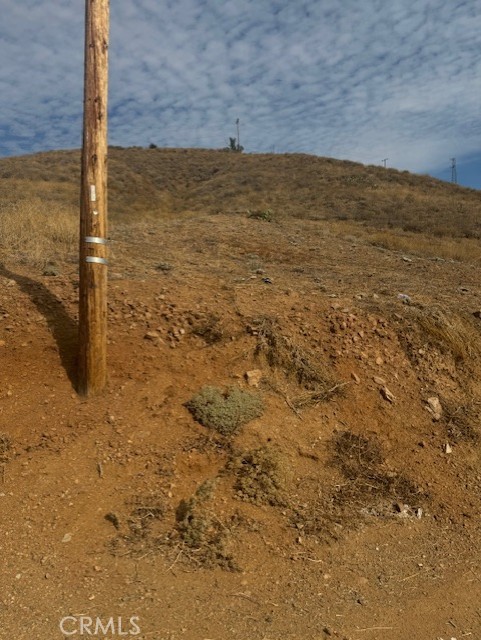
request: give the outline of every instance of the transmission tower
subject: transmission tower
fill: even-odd
[[[387,160],[390,158],[386,158],[382,160],[383,166],[385,169],[387,165],[386,166]]]
[[[456,158],[451,158],[451,181],[453,184],[457,184],[457,173],[456,162]]]

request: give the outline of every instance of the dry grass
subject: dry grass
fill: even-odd
[[[297,387],[294,397],[288,401],[290,406],[296,410],[318,404],[328,399],[333,395],[341,392],[343,385],[338,383],[328,368],[299,344],[291,337],[283,334],[280,326],[272,318],[264,317],[254,323],[258,340],[255,353],[257,357],[264,359],[273,372],[274,376],[284,377],[287,382],[294,383]],[[272,384],[274,390],[279,390],[278,384]]]
[[[37,197],[8,204],[0,207],[0,246],[6,256],[19,262],[44,267],[47,263],[59,260],[67,260],[76,255],[78,242],[78,215],[61,203],[45,202]]]
[[[478,239],[466,238],[439,238],[420,234],[404,232],[395,232],[394,231],[378,231],[370,235],[368,239],[374,245],[383,247],[391,250],[409,253],[423,257],[438,258],[442,258],[446,260],[450,260],[474,263],[481,263],[481,247]]]
[[[391,228],[437,236],[469,237],[478,238],[481,234],[481,193],[424,176],[351,162],[300,154],[230,154],[212,150],[190,149],[146,149],[136,148],[109,148],[109,210],[113,217],[137,221],[145,215],[182,215],[186,212],[233,213],[272,210],[276,215],[323,220],[353,220],[378,229]],[[0,159],[0,201],[3,202],[12,182],[23,180],[27,197],[38,195],[39,190],[70,205],[76,203],[78,194],[80,155],[78,151],[58,151],[16,158]]]
[[[118,148],[109,149],[109,214],[115,225],[136,224],[159,218],[172,220],[195,216],[200,212],[211,214],[223,213],[246,216],[253,212],[264,218],[274,216],[275,220],[299,218],[352,226],[364,240],[392,249],[432,257],[477,262],[481,259],[481,251],[476,240],[481,237],[481,193],[424,176],[346,161],[298,154],[230,154],[215,150]],[[12,257],[37,264],[66,256],[75,250],[80,172],[80,151],[57,151],[15,158],[0,158],[0,203],[2,246]]]
[[[467,358],[471,358],[480,353],[479,340],[479,333],[468,319],[456,314],[440,308],[432,308],[420,310],[415,312],[416,318],[425,338],[439,348],[441,352],[448,352],[452,354],[455,359],[462,361]]]

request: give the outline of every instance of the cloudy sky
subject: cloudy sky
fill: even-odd
[[[236,119],[240,118],[240,141],[248,152],[302,152],[380,165],[388,157],[386,165],[451,179],[450,158],[456,157],[459,182],[481,189],[481,1],[473,0],[111,0],[109,144],[124,145],[219,148],[227,145],[229,136],[236,136]],[[15,155],[44,150],[80,147],[82,113],[84,0],[0,0],[0,155]]]

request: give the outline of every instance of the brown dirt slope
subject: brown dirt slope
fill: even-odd
[[[109,389],[101,398],[81,399],[75,392],[77,278],[75,264],[59,258],[53,275],[4,247],[0,252],[0,499],[3,505],[0,566],[2,638],[60,638],[59,621],[66,616],[78,628],[80,616],[104,620],[138,616],[142,638],[201,640],[433,639],[481,637],[481,542],[480,373],[479,265],[402,253],[373,245],[367,232],[341,232],[339,223],[309,215],[251,217],[245,210],[265,212],[247,192],[225,212],[197,204],[194,189],[181,216],[174,209],[147,220],[113,218],[109,307]],[[189,151],[186,155],[215,156],[234,166],[238,156]],[[39,179],[9,160],[18,166],[13,181]],[[181,151],[142,151],[146,154],[182,156]]]

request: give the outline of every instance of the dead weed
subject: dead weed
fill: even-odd
[[[229,538],[237,525],[236,517],[232,516],[227,523],[222,522],[206,504],[212,496],[215,486],[215,481],[207,480],[199,486],[194,495],[186,500],[181,500],[176,510],[175,516],[176,520],[175,530],[170,538],[171,543],[181,544],[184,550],[183,555],[197,565],[206,568],[220,567],[232,571],[239,570],[232,555],[227,549]]]
[[[440,308],[417,310],[416,315],[417,321],[422,330],[424,337],[430,342],[434,344],[443,352],[449,351],[456,359],[462,361],[479,353],[479,334],[468,320],[459,315]]]
[[[407,477],[386,467],[380,444],[373,435],[370,439],[347,431],[336,433],[331,442],[331,462],[341,473],[345,481],[335,486],[333,491],[328,492],[320,485],[317,490],[317,497],[313,502],[302,505],[294,511],[294,525],[306,535],[312,535],[326,542],[339,539],[343,531],[356,528],[365,521],[367,517],[414,517],[421,512],[418,507],[429,498]]]
[[[480,436],[479,429],[475,426],[480,423],[481,413],[479,406],[473,403],[464,405],[455,406],[443,402],[443,409],[445,421],[446,434],[450,442],[455,443],[467,442],[474,444],[479,442]]]
[[[4,464],[9,461],[11,449],[12,449],[12,443],[10,437],[6,434],[0,432],[0,464]]]
[[[255,351],[255,355],[264,359],[270,368],[303,389],[302,393],[298,393],[289,401],[295,409],[317,404],[328,399],[341,391],[343,385],[338,383],[327,368],[314,359],[303,347],[290,337],[283,334],[280,327],[276,321],[268,317],[263,317],[253,322],[255,328],[254,332],[257,336],[257,345]]]
[[[104,516],[107,521],[111,523],[118,532],[117,536],[110,541],[109,546],[111,553],[118,556],[125,555],[137,557],[158,551],[161,546],[167,543],[165,517],[166,509],[162,499],[154,495],[136,496],[127,502],[128,513],[126,517],[114,512],[109,512]]]

